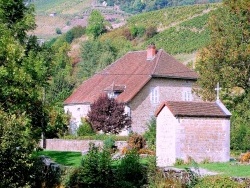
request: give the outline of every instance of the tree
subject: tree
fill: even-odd
[[[248,6],[250,1],[244,0],[245,4],[243,8],[244,3],[230,3],[230,1],[225,1],[223,7],[219,8],[212,16],[210,20],[209,26],[211,30],[211,41],[210,45],[203,49],[198,56],[198,62],[196,68],[200,75],[198,82],[202,87],[201,95],[208,100],[215,99],[214,88],[218,81],[224,90],[224,95],[231,95],[235,87],[241,87],[246,93],[249,88],[250,64],[249,58],[250,54],[249,46],[250,32],[249,25],[250,19]]]
[[[112,45],[110,41],[106,40],[107,41],[102,42],[98,40],[94,40],[92,41],[87,41],[83,43],[82,48],[81,57],[82,55],[82,61],[79,63],[78,68],[79,73],[78,74],[81,80],[84,79],[88,78],[98,71],[102,70],[104,68],[115,60],[117,56],[117,52],[116,48]]]
[[[34,7],[33,5],[26,6],[23,0],[0,0],[0,23],[4,24],[7,28],[7,29],[11,31],[12,35],[22,43],[24,43],[27,36],[26,32],[30,30],[35,28],[35,24]]]
[[[220,92],[220,97],[233,114],[232,121],[231,135],[232,141],[231,145],[233,149],[243,149],[250,148],[249,141],[250,133],[243,130],[249,130],[249,102],[250,82],[250,30],[249,26],[250,22],[250,0],[235,1],[225,0],[222,6],[214,12],[210,19],[209,26],[211,33],[211,41],[209,45],[200,51],[196,67],[199,74],[198,84],[202,87],[199,93],[205,100],[215,100],[215,94],[214,89],[217,82],[219,82],[223,92]]]
[[[30,174],[31,174],[30,170],[33,164],[31,157],[35,143],[32,138],[30,130],[28,124],[30,123],[28,119],[23,115],[18,116],[13,114],[9,114],[1,110],[0,111],[0,170],[0,187],[24,187],[31,184],[30,183],[31,178]]]
[[[90,106],[90,110],[87,116],[88,116],[90,122],[92,126],[95,131],[102,131],[105,133],[110,133],[117,134],[124,128],[129,128],[131,125],[131,118],[126,114],[124,109],[125,105],[122,103],[117,102],[114,98],[110,98],[106,95],[102,95]]]
[[[101,13],[97,10],[93,10],[90,15],[88,20],[88,24],[86,28],[86,30],[87,34],[88,34],[94,37],[95,38],[96,38],[101,35],[101,34],[105,32],[106,28],[105,30],[105,20]]]

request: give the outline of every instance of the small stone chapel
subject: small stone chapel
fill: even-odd
[[[157,127],[156,130],[157,139],[156,137],[156,146],[157,166],[162,167],[173,166],[177,159],[182,159],[183,161],[187,161],[191,158],[197,162],[207,161],[214,162],[227,162],[230,158],[230,120],[231,114],[221,102],[218,98],[216,102],[202,102],[180,101],[167,101],[161,104],[155,114]]]

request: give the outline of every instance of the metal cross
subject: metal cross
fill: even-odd
[[[216,92],[217,100],[219,100],[219,92],[221,89],[219,86],[219,81],[217,84],[217,87],[215,88]]]

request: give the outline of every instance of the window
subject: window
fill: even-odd
[[[183,95],[183,100],[186,101],[192,101],[193,100],[192,93],[191,89],[187,89],[189,90],[184,90]]]
[[[158,104],[159,102],[159,88],[157,87],[152,87],[150,90],[150,100],[152,104]]]

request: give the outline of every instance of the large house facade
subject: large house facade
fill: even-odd
[[[161,49],[157,50],[154,45],[150,45],[147,50],[129,52],[103,70],[82,83],[64,102],[64,111],[71,114],[71,128],[73,133],[78,128],[81,123],[81,118],[86,117],[91,105],[101,94],[106,93],[111,97],[115,97],[120,102],[124,102],[126,105],[125,111],[132,117],[132,124],[131,128],[133,132],[142,133],[147,129],[147,123],[154,115],[154,113],[159,105],[160,104],[165,101],[201,101],[201,99],[192,92],[193,86],[197,80],[198,76],[195,72],[176,60],[176,59]]]

